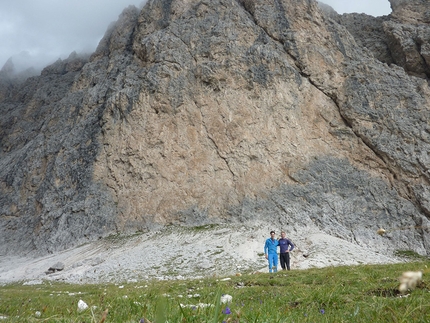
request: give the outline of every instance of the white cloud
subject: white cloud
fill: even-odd
[[[76,0],[70,1],[36,0],[14,0],[12,1],[0,1],[0,69],[10,57],[18,55],[16,61],[25,62],[27,56],[29,63],[43,67],[59,58],[67,58],[71,52],[75,51],[79,53],[93,52],[106,31],[110,23],[117,20],[122,11],[129,5],[142,6],[145,0],[118,0],[110,2],[103,0]]]
[[[340,14],[347,13],[365,13],[369,15],[376,16],[380,16],[387,15],[391,13],[391,9],[390,5],[389,0],[319,0],[319,1],[331,6],[334,9]]]
[[[22,61],[43,67],[59,58],[67,58],[71,52],[75,51],[79,53],[89,53],[93,52],[106,31],[110,23],[117,20],[122,11],[129,5],[141,7],[146,0],[118,0],[114,1],[96,0],[70,0],[66,1],[54,0],[0,0],[0,69],[11,56],[21,55]],[[324,0],[323,2],[333,7],[338,13],[351,12],[364,12],[374,15],[383,15],[391,12],[388,0]]]

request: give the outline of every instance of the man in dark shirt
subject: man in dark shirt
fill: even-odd
[[[280,253],[280,261],[282,269],[285,270],[287,269],[290,270],[290,254],[288,253],[294,249],[294,245],[293,244],[290,240],[286,238],[286,234],[283,230],[281,233],[281,239],[279,239]]]

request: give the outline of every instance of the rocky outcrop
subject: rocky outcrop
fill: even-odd
[[[364,14],[347,14],[339,15],[326,7],[324,4],[320,4],[326,16],[345,26],[354,37],[358,45],[367,49],[372,52],[375,57],[382,62],[389,64],[395,64],[403,68],[409,74],[427,79],[429,75],[430,49],[429,45],[430,37],[430,10],[427,1],[416,0],[410,1],[390,1],[393,12],[389,16],[375,17]]]
[[[429,43],[430,39],[430,9],[428,5],[425,1],[418,0],[408,1],[400,1],[391,1],[391,5],[393,9],[392,18],[384,23],[384,31],[387,36],[390,49],[395,63],[405,69],[409,74],[428,78],[430,74],[430,47]]]
[[[347,14],[332,16],[335,21],[341,25],[347,28],[356,41],[357,45],[368,50],[373,54],[375,58],[384,63],[390,64],[394,63],[394,60],[388,39],[384,29],[385,22],[391,21],[388,16],[376,17],[364,14],[358,14],[354,13],[352,14]]]
[[[45,68],[40,76],[31,78],[5,96],[2,102],[0,169],[0,247],[3,252],[53,252],[116,232],[146,231],[166,225],[200,225],[209,223],[266,221],[284,227],[298,235],[311,229],[323,231],[352,243],[389,252],[398,249],[410,249],[423,254],[430,252],[429,223],[429,130],[427,124],[430,98],[426,73],[411,69],[394,55],[391,41],[384,41],[390,23],[396,23],[399,18],[361,19],[375,27],[375,37],[366,36],[345,19],[325,14],[314,0],[242,0],[180,1],[154,0],[147,3],[140,12],[134,7],[128,7],[110,28],[89,60],[74,55]],[[390,243],[374,233],[379,226],[393,228]],[[417,20],[417,28],[427,27]]]
[[[37,70],[31,67],[19,72],[16,71],[12,58],[10,58],[5,64],[0,71],[0,101],[6,101],[9,95],[15,90],[12,89],[20,85],[27,79],[38,74]]]
[[[430,23],[430,9],[427,2],[424,0],[389,0],[392,10],[393,10],[392,15],[394,19],[399,20],[405,23],[418,24],[426,24]]]

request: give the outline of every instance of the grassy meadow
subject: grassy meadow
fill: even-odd
[[[318,269],[282,271],[273,274],[265,273],[246,273],[229,277],[212,277],[203,279],[166,281],[140,281],[133,283],[116,284],[74,285],[57,282],[45,282],[39,285],[11,284],[0,287],[0,322],[74,322],[78,323],[129,322],[161,323],[190,322],[202,323],[231,322],[253,323],[298,322],[430,322],[430,261],[425,259],[394,265],[369,265],[334,267]],[[413,290],[402,295],[398,293],[399,277],[405,271],[423,271],[423,281]],[[84,311],[78,311],[78,303],[81,299],[89,306]],[[229,295],[233,298],[227,303],[220,302]]]

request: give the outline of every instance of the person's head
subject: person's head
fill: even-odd
[[[282,231],[281,234],[281,238],[283,238],[284,239],[286,235],[285,231]]]
[[[275,231],[272,230],[270,233],[271,238],[274,239],[275,237]]]

